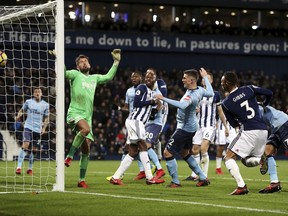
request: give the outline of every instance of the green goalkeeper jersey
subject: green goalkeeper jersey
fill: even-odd
[[[113,64],[107,74],[103,75],[100,74],[86,75],[81,72],[77,70],[65,70],[65,76],[70,82],[70,86],[71,96],[70,103],[67,116],[78,116],[74,120],[79,122],[79,116],[81,116],[81,119],[85,119],[88,123],[91,129],[91,123],[93,112],[93,106],[95,91],[98,84],[103,84],[113,79],[116,73],[118,66]]]

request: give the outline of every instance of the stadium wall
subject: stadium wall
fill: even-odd
[[[250,70],[257,71],[264,71],[270,74],[274,74],[280,78],[287,78],[285,70],[288,66],[287,55],[288,57],[288,40],[284,38],[257,38],[232,36],[202,35],[176,34],[141,33],[109,32],[82,32],[70,31],[66,33],[65,41],[66,45],[66,65],[69,67],[74,67],[74,60],[77,55],[82,54],[86,54],[91,58],[93,66],[106,67],[111,64],[111,60],[110,53],[113,48],[121,48],[123,52],[121,67],[141,68],[145,69],[152,66],[158,69],[164,69],[168,71],[174,68],[180,69],[195,68],[203,67],[215,70],[229,70],[246,71]]]

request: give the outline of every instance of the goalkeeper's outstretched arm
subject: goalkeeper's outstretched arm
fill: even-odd
[[[114,77],[118,68],[119,62],[120,64],[121,56],[121,50],[119,49],[114,49],[111,53],[112,56],[114,61],[112,66],[108,72],[107,74],[99,76],[98,83],[102,84],[107,82],[108,81],[112,80]]]

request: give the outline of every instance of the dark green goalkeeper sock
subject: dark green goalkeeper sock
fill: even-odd
[[[67,156],[73,158],[74,155],[76,151],[80,148],[82,144],[85,139],[85,137],[79,132],[78,132],[74,139],[71,147]]]
[[[85,154],[82,154],[80,160],[80,181],[84,181],[85,179],[87,168],[88,167],[89,155]]]

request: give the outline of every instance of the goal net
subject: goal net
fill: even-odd
[[[57,59],[49,54],[49,50],[55,49],[55,43],[60,45],[61,39],[57,31],[60,27],[64,28],[61,24],[57,26],[56,18],[61,19],[61,14],[57,9],[59,0],[40,5],[8,6],[0,6],[0,50],[6,53],[8,59],[6,65],[0,67],[0,193],[17,192],[39,192],[64,189],[64,168],[61,172],[56,170],[61,168],[60,161],[58,162],[57,156],[64,154],[64,147],[61,153],[61,148],[64,144],[63,136],[59,147],[55,144],[59,141],[58,134],[59,129],[58,126],[59,116],[65,116],[58,114],[59,110],[63,112],[64,109],[58,109],[60,96],[57,92],[60,84],[57,79],[63,80],[57,73],[57,61],[61,61],[58,65],[63,64],[64,67],[63,57]],[[44,134],[41,135],[39,139],[32,138],[29,148],[22,154],[23,162],[21,165],[21,173],[16,171],[19,166],[18,160],[22,145],[24,125],[28,112],[30,115],[39,114],[39,110],[29,104],[28,109],[19,120],[15,120],[16,115],[22,107],[26,100],[34,98],[33,93],[35,87],[40,87],[42,91],[42,100],[46,101],[49,105],[49,123]],[[64,44],[60,49],[60,53],[64,54]],[[62,124],[60,121],[60,128]]]

